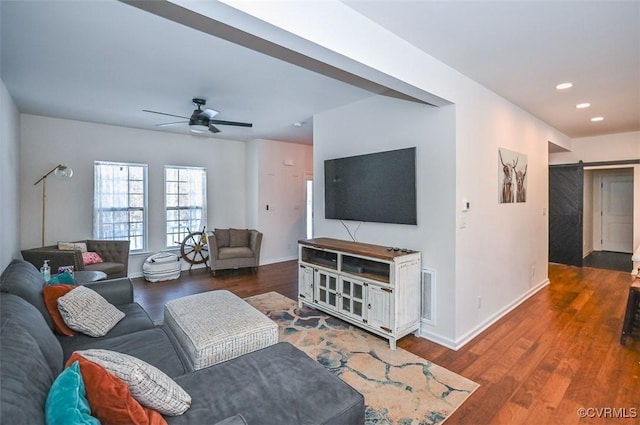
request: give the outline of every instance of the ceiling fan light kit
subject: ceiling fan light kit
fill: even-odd
[[[252,123],[218,120],[211,119],[220,113],[219,112],[210,108],[202,109],[202,106],[206,105],[206,100],[202,98],[193,98],[192,101],[196,105],[196,109],[193,112],[190,117],[184,117],[172,114],[148,110],[142,110],[145,112],[169,116],[173,117],[184,118],[186,121],[157,124],[158,127],[162,127],[180,124],[188,123],[190,132],[196,134],[203,134],[207,132],[218,133],[221,131],[213,124],[246,127],[252,127]]]
[[[208,131],[209,129],[209,127],[201,124],[190,124],[189,130],[193,133],[200,134],[202,134]]]

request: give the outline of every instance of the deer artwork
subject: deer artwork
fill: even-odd
[[[516,181],[516,202],[526,202],[526,190],[524,185],[524,181],[526,176],[527,168],[528,164],[525,166],[523,171],[517,171],[514,163],[513,170],[515,175]]]
[[[515,171],[515,164],[512,168],[512,166],[504,163],[500,149],[499,152],[500,162],[502,163],[504,176],[501,197],[501,203],[514,203],[513,190],[513,182],[511,174],[511,169],[514,168]],[[514,163],[517,164],[517,159]]]

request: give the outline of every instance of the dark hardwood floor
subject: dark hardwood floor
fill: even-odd
[[[421,338],[409,336],[399,341],[398,346],[477,382],[482,386],[446,421],[446,425],[517,424],[640,424],[640,338],[628,338],[625,347],[619,344],[621,329],[631,277],[630,273],[584,267],[580,268],[551,264],[549,268],[550,285],[540,291],[458,351],[451,350]],[[204,270],[184,271],[179,280],[149,284],[140,278],[134,280],[136,301],[143,305],[154,319],[162,319],[164,302],[173,298],[215,289],[228,289],[242,298],[274,290],[295,300],[297,293],[297,262],[292,261],[259,267],[257,275],[247,271],[221,271],[214,279]]]

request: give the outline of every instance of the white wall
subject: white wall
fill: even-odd
[[[455,167],[451,165],[451,160],[455,155],[455,110],[453,106],[437,108],[381,96],[376,96],[314,116],[314,223],[316,236],[350,239],[348,232],[338,220],[324,219],[324,160],[347,156],[411,147],[416,147],[417,226],[392,224],[345,222],[358,241],[386,246],[401,247],[421,251],[423,266],[435,270],[437,274],[438,288],[436,301],[439,330],[442,335],[453,335],[455,328],[455,185]]]
[[[251,197],[248,222],[263,233],[263,252],[269,253],[267,258],[261,257],[261,264],[297,259],[297,240],[305,238],[306,223],[305,218],[305,175],[313,172],[313,150],[311,146],[270,140],[256,140],[249,143],[248,150],[248,167],[250,178],[247,183],[247,190]]]
[[[443,106],[442,113],[452,107],[455,111],[455,143],[444,148],[425,145],[426,157],[439,157],[438,169],[447,168],[437,182],[448,188],[450,175],[455,183],[453,190],[433,191],[432,205],[442,220],[431,224],[440,228],[430,238],[420,243],[428,251],[424,258],[426,267],[432,262],[429,253],[442,249],[447,260],[437,264],[437,299],[444,302],[436,306],[437,324],[422,331],[428,337],[449,347],[460,347],[547,282],[548,236],[548,219],[546,215],[548,182],[548,141],[567,147],[570,141],[566,136],[408,43],[373,23],[338,1],[310,2],[243,2],[227,0],[224,2],[289,32],[289,41],[279,32],[277,41],[312,57],[325,59],[335,66],[376,76],[378,81],[403,82],[417,91],[436,96],[456,106]],[[528,155],[528,198],[525,204],[499,205],[497,197],[499,146]],[[332,132],[327,121],[324,128],[314,132],[314,160],[317,168],[337,144],[338,131]],[[387,244],[389,240],[410,241],[399,228],[381,225],[361,232]],[[394,132],[404,131],[393,110],[397,105],[387,108],[390,120],[380,113],[374,127],[382,131],[389,124]],[[371,121],[357,111],[353,111],[351,127],[365,131]],[[340,151],[369,152],[368,140],[359,139]],[[463,199],[471,202],[471,210],[463,215],[460,211]],[[262,27],[255,29],[268,40],[271,33]],[[316,232],[320,237],[327,228],[318,222]],[[377,147],[394,146],[396,141],[378,142]],[[325,16],[331,16],[332,30],[327,32]],[[321,220],[323,211],[316,205],[316,220]],[[327,114],[319,114],[321,121]]]
[[[208,176],[208,227],[246,227],[245,160],[245,143],[241,142],[135,129],[22,114],[20,121],[20,138],[21,248],[41,246],[41,185],[34,186],[34,182],[60,162],[74,169],[73,179],[61,182],[52,176],[47,179],[47,223],[45,244],[92,237],[93,179],[94,160],[131,162],[148,164],[148,204],[149,212],[148,247],[151,252],[164,251],[164,230],[163,165],[183,165],[206,167]],[[130,276],[141,275],[143,262],[148,252],[130,258]]]
[[[466,89],[456,97],[456,164],[458,229],[456,247],[456,327],[455,347],[464,344],[547,283],[548,247],[548,140],[566,140],[565,136],[534,117],[477,84],[465,84],[465,80],[460,80],[460,86]],[[498,204],[498,176],[501,172],[498,155],[498,148],[505,148],[527,156],[527,197],[525,203]],[[470,212],[460,213],[464,199],[471,202]],[[462,217],[466,217],[466,227],[462,228]]]
[[[348,239],[349,235],[338,221],[324,219],[323,160],[332,158],[417,145],[418,226],[409,226],[374,223],[363,223],[356,234],[359,241],[387,246],[400,246],[421,251],[423,267],[436,271],[436,324],[422,326],[422,335],[451,347],[459,347],[547,282],[548,222],[546,214],[548,181],[547,174],[547,140],[555,135],[548,127],[489,92],[476,90],[477,101],[484,106],[465,116],[461,116],[459,104],[437,108],[378,96],[314,116],[315,208],[316,235]],[[500,146],[527,155],[527,202],[523,204],[498,204],[498,150]],[[461,212],[463,199],[471,203],[470,211]],[[345,222],[353,232],[359,223]],[[460,134],[473,134],[467,142]]]
[[[13,258],[21,258],[20,251],[20,196],[18,188],[19,174],[19,115],[16,107],[2,80],[0,80],[0,214],[0,264],[0,271],[4,269]]]
[[[595,162],[629,160],[640,159],[640,132],[629,132],[607,135],[581,138],[573,139],[571,145],[571,151],[567,152],[553,153],[549,155],[549,161],[550,165],[577,163],[581,160],[584,162]]]

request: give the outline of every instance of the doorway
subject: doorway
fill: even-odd
[[[632,173],[626,174],[608,174],[602,175],[600,179],[601,187],[601,218],[600,222],[601,234],[601,250],[632,254],[633,250],[633,188],[634,182]]]
[[[584,237],[583,241],[584,251],[584,266],[622,271],[632,270],[633,234],[634,170],[630,168],[585,167],[584,193],[585,214]]]
[[[313,178],[307,178],[305,187],[306,191],[306,238],[309,239],[313,238]]]
[[[633,212],[634,196],[634,169],[638,160],[623,162],[551,165],[549,169],[549,262],[580,266],[586,265],[598,267],[592,264],[593,257],[610,258],[612,254],[623,257],[624,270],[628,270],[633,249],[633,217],[638,214]]]

